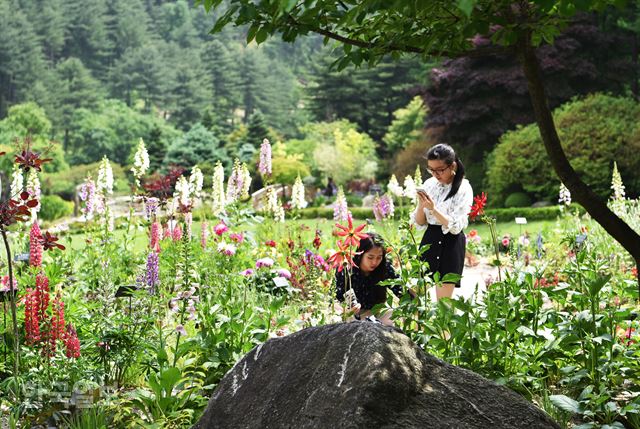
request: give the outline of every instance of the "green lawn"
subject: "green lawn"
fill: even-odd
[[[286,234],[277,233],[277,236],[291,235],[294,239],[303,224],[309,230],[303,234],[307,237],[312,237],[316,228],[321,231],[325,248],[334,247],[332,243],[334,239],[331,234],[336,222],[326,219],[297,219],[289,220],[283,225],[278,225]],[[536,221],[523,225],[517,225],[514,221],[497,223],[497,231],[499,236],[506,234],[517,237],[522,232],[528,232],[531,238],[535,239],[538,233],[552,230],[557,225],[555,221]],[[131,241],[134,251],[142,251],[148,244],[148,233],[146,229],[133,229],[127,235],[124,229],[116,229],[115,234],[115,240],[123,240],[126,234]],[[382,223],[373,222],[373,228],[385,238],[394,241],[398,236],[399,221]],[[83,248],[86,244],[87,234],[83,232],[73,232],[63,236],[60,242],[73,249],[78,250]],[[477,222],[469,224],[466,233],[475,228],[483,239],[487,239],[490,235],[488,226],[484,223]],[[261,223],[250,225],[243,225],[240,230],[246,232],[255,232]],[[200,222],[193,222],[193,233],[196,238],[200,236]],[[353,224],[358,225],[367,220],[355,219]],[[231,229],[237,231],[232,224]]]

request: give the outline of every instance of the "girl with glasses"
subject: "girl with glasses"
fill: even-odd
[[[421,257],[429,264],[430,275],[439,272],[441,280],[446,274],[455,274],[462,275],[464,264],[466,240],[463,230],[468,226],[468,214],[473,202],[473,192],[468,180],[464,178],[465,169],[463,164],[451,146],[444,144],[437,144],[429,149],[425,156],[427,163],[427,171],[433,176],[418,187],[418,201],[416,210],[411,214],[411,223],[415,225],[418,230],[425,230],[420,247],[429,246]],[[451,298],[455,287],[460,287],[460,280],[454,283],[444,283],[436,289],[437,300],[443,297]]]

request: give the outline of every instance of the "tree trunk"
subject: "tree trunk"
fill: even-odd
[[[517,54],[522,66],[527,82],[537,124],[550,162],[559,178],[570,191],[573,199],[583,206],[590,215],[598,223],[631,254],[637,265],[640,265],[640,235],[608,208],[607,204],[598,197],[580,178],[568,160],[560,142],[550,109],[547,103],[547,99],[538,60],[528,34],[520,38],[517,47]],[[640,293],[640,278],[639,280],[639,295]]]

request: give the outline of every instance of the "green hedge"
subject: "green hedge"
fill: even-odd
[[[546,207],[531,207],[486,209],[486,214],[494,217],[500,222],[509,222],[514,221],[515,217],[525,217],[528,221],[543,220],[553,220],[562,214],[563,209],[559,206],[550,206]],[[312,207],[299,211],[301,218],[306,219],[324,218],[325,219],[333,219],[333,208],[314,208]],[[353,217],[357,219],[373,219],[374,217],[372,209],[368,208],[350,208]],[[411,209],[405,208],[402,211],[396,208],[395,219],[407,219]],[[586,211],[581,206],[572,204],[569,208],[563,210],[573,213],[577,210],[581,215]]]
[[[609,199],[613,164],[615,160],[624,181],[628,197],[640,194],[640,177],[637,173],[640,168],[640,104],[631,98],[616,97],[600,94],[595,94],[571,101],[554,110],[553,115],[563,148],[572,166],[584,182],[603,199]],[[490,197],[492,205],[502,206],[509,195],[515,192],[525,192],[535,201],[557,201],[560,181],[551,166],[536,123],[508,132],[501,137],[499,143],[488,157],[485,190]]]
[[[41,219],[45,221],[52,221],[63,217],[72,215],[74,204],[71,202],[67,201],[56,195],[43,195],[40,200],[41,206],[38,216]]]
[[[333,208],[319,207],[311,207],[298,211],[301,218],[306,219],[317,219],[315,218],[333,219],[334,213]],[[349,209],[355,219],[373,219],[374,215],[371,208],[354,207]]]

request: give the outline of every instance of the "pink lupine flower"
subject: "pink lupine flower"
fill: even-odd
[[[172,238],[172,231],[169,224],[165,224],[165,228],[161,228],[163,234],[162,235],[162,240]]]
[[[183,235],[182,228],[180,224],[177,224],[174,228],[172,232],[172,237],[173,241],[179,241],[181,240]]]
[[[33,222],[30,232],[30,253],[29,258],[30,266],[39,267],[42,265],[43,246],[42,245],[42,235],[41,231],[37,222]]]
[[[162,227],[160,223],[156,221],[152,223],[151,227],[150,240],[150,248],[157,253],[160,253],[160,248],[159,243],[162,232]]]
[[[239,273],[242,275],[246,277],[249,277],[253,275],[254,274],[254,270],[250,268],[249,268]]]
[[[229,228],[227,226],[224,222],[225,221],[221,221],[216,225],[214,227],[214,232],[219,236],[220,236],[226,232],[227,232]]]
[[[187,334],[186,330],[183,325],[180,324],[176,326],[175,331],[180,334],[186,336]]]

